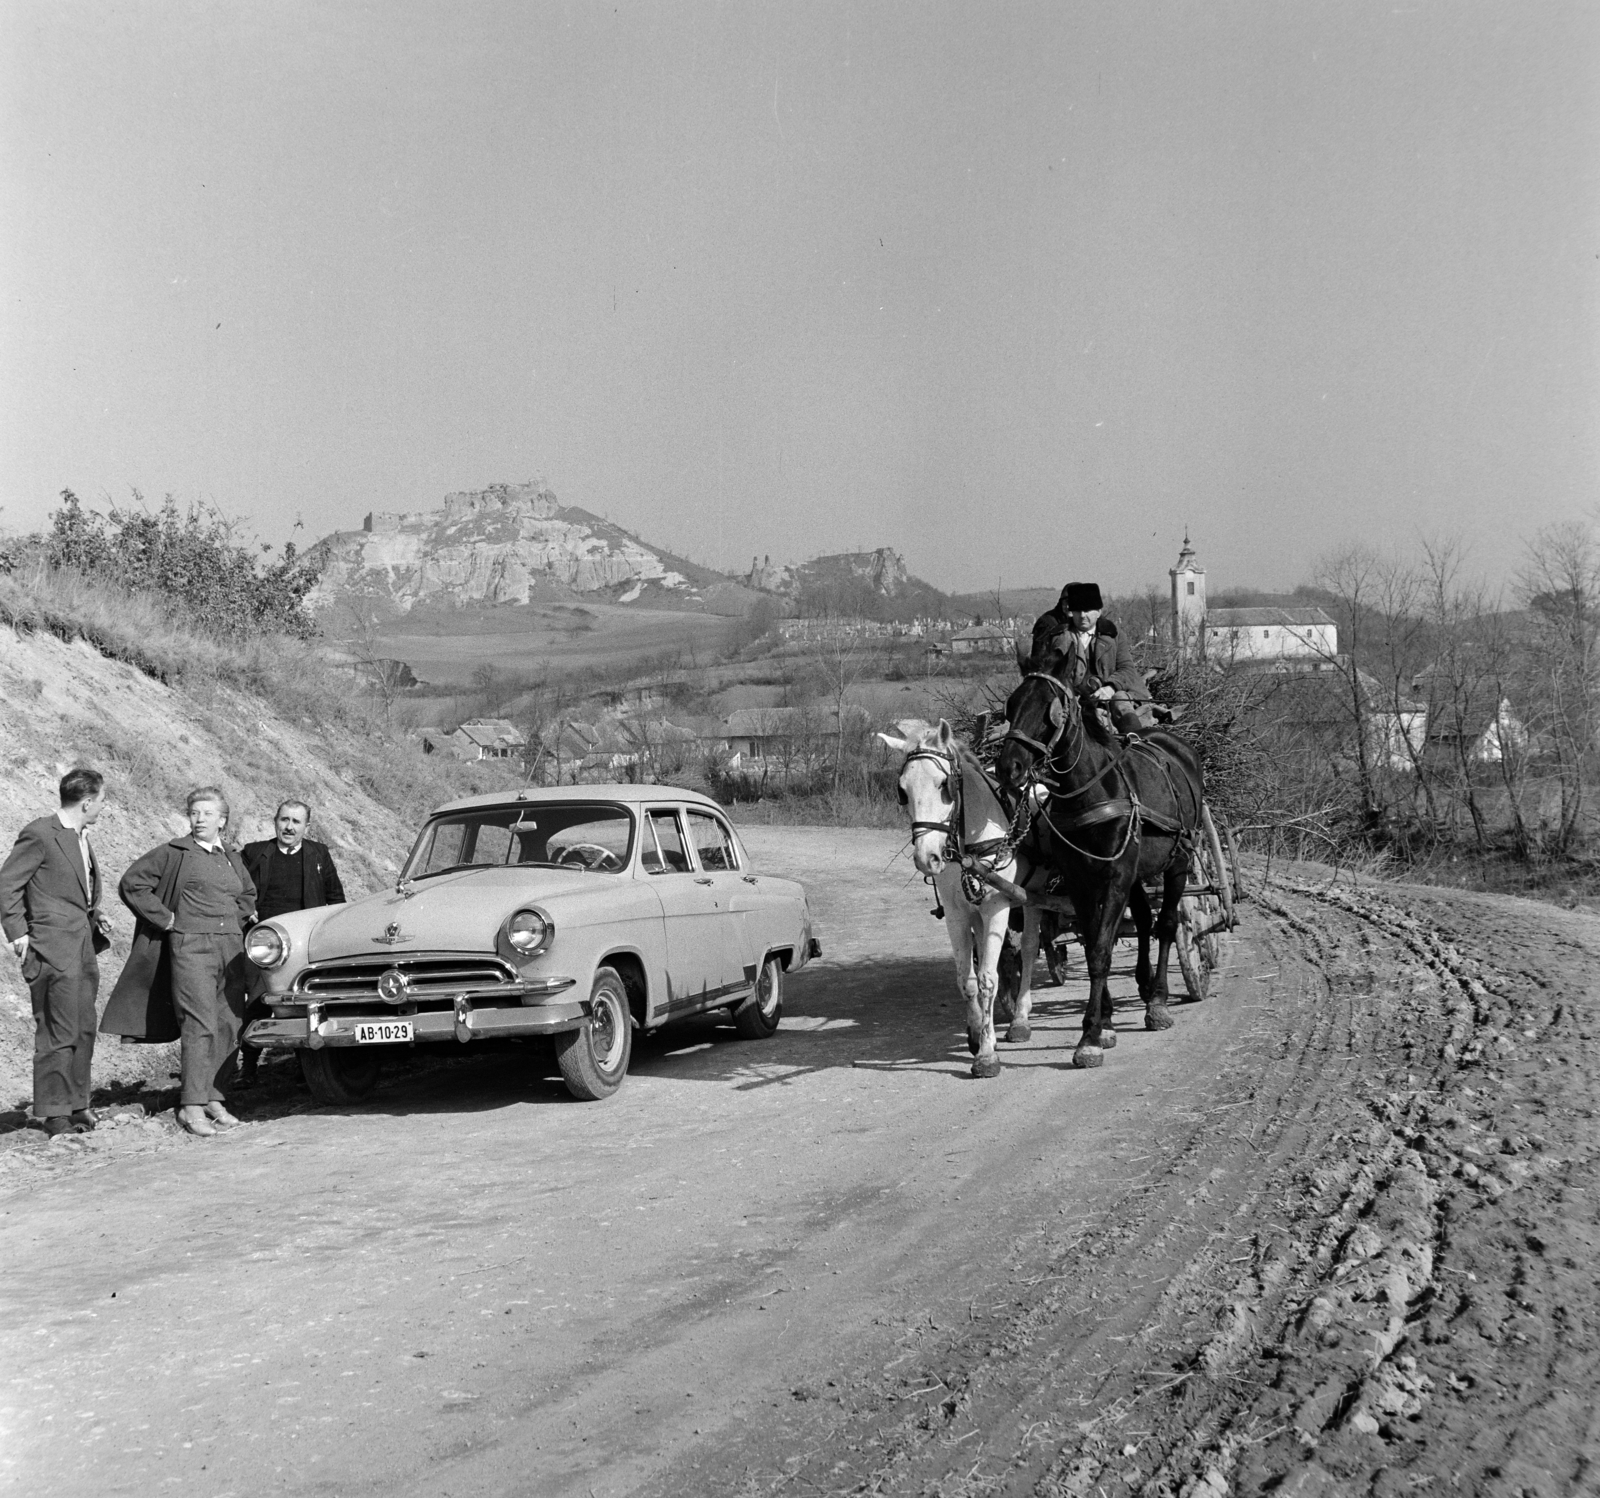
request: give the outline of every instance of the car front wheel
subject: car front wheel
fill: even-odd
[[[770,956],[763,966],[752,995],[733,1011],[733,1018],[738,1034],[745,1039],[766,1039],[777,1031],[782,1017],[782,969],[780,959]]]
[[[611,1096],[621,1085],[630,1061],[632,1029],[626,990],[619,974],[612,967],[599,968],[591,991],[592,1015],[577,1029],[555,1037],[556,1056],[567,1090],[580,1100],[599,1100]]]
[[[299,1050],[302,1074],[315,1102],[325,1106],[349,1105],[364,1100],[375,1087],[382,1069],[382,1058],[374,1050],[366,1048]]]

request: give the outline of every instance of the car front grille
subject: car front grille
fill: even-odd
[[[412,1000],[426,1000],[466,990],[491,989],[516,982],[516,975],[507,963],[498,959],[467,956],[411,954],[391,959],[362,957],[329,961],[308,966],[295,980],[293,993],[318,1001],[369,1000],[378,997],[378,979],[386,972],[397,970],[405,976],[407,997]]]

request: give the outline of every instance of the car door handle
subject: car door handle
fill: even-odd
[[[714,879],[707,877],[697,877],[694,882],[701,885],[705,885],[709,886],[714,884]]]
[[[746,875],[742,877],[744,882],[751,885],[755,885],[759,882],[755,876]]]

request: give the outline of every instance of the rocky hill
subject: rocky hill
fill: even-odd
[[[743,580],[747,587],[783,598],[791,611],[804,615],[849,614],[873,618],[894,619],[922,616],[943,617],[948,611],[949,597],[908,572],[904,559],[890,547],[871,551],[828,555],[793,565],[774,565],[770,558],[753,559],[750,571]]]
[[[450,493],[438,511],[369,513],[361,531],[330,534],[311,550],[323,563],[323,576],[308,603],[322,615],[355,605],[382,618],[409,613],[420,605],[449,608],[527,603],[576,596],[606,602],[743,614],[752,595],[728,577],[651,546],[623,528],[582,509],[563,505],[541,479],[515,485],[496,484],[483,491]]]

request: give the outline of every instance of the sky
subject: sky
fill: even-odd
[[[1590,516],[1600,490],[1600,7],[1578,3],[948,3],[583,4],[0,0],[0,526],[36,528],[66,487],[97,503],[166,495],[214,504],[272,542],[357,527],[368,510],[428,509],[449,492],[543,476],[558,495],[695,560],[725,568],[889,545],[937,587],[980,590],[1094,577],[1116,590],[1163,579],[1188,529],[1212,586],[1292,587],[1331,549],[1456,533],[1492,581],[1510,575],[1523,539],[1542,525]]]

